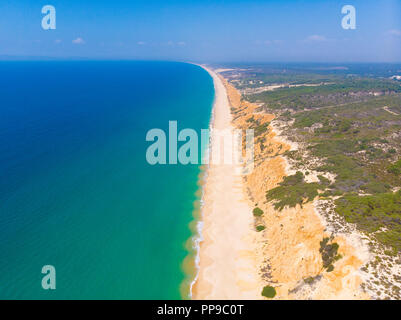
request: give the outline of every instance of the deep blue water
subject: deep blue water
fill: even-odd
[[[208,126],[214,93],[212,80],[204,70],[194,65],[170,62],[53,61],[49,62],[0,62],[0,298],[55,299],[63,298],[126,299],[180,299],[179,286],[184,277],[181,264],[186,254],[184,243],[191,235],[188,225],[192,218],[193,203],[196,199],[197,179],[200,168],[195,165],[181,165],[151,166],[146,162],[145,153],[151,143],[145,141],[146,132],[153,128],[167,129],[169,120],[177,120],[179,129],[188,128],[199,130]],[[41,270],[43,265],[53,265],[56,269],[56,290],[43,290],[41,286],[42,275]]]

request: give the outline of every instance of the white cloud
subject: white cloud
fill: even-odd
[[[85,44],[85,41],[81,38],[79,37],[73,40],[72,41],[73,44]]]
[[[140,46],[147,44],[143,41],[139,41],[138,40],[137,45],[141,45]]]
[[[396,37],[401,37],[401,30],[395,29],[390,29],[392,30],[388,30],[387,33],[388,35]]]
[[[176,44],[179,46],[185,46],[186,44],[186,42],[182,41],[181,41]]]
[[[57,39],[53,42],[56,44],[60,44],[62,41],[63,40]]]
[[[327,41],[327,38],[325,36],[319,35],[311,35],[306,38],[306,41],[311,42],[322,42]]]

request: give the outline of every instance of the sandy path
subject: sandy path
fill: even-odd
[[[193,299],[256,299],[260,298],[261,285],[257,271],[254,249],[254,238],[252,209],[248,204],[244,196],[243,182],[241,174],[241,166],[233,164],[211,164],[208,169],[204,189],[202,215],[203,227],[202,234],[203,240],[200,245],[200,268],[198,279],[193,288]],[[219,77],[210,70],[206,69],[213,78],[215,89],[214,119],[212,125],[212,129],[227,130],[232,131],[230,107],[225,87]],[[217,144],[217,138],[212,132],[211,139],[211,145],[212,153]]]
[[[393,115],[394,115],[398,116],[399,114],[388,109],[390,108],[386,106],[382,108],[384,109],[384,110]]]

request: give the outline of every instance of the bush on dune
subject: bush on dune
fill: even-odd
[[[266,227],[262,225],[258,225],[257,227],[256,225],[256,230],[259,232],[264,230],[265,228]]]
[[[264,212],[263,211],[263,210],[258,207],[257,207],[253,209],[253,215],[257,217],[258,217],[262,216]]]
[[[262,291],[262,296],[269,298],[274,298],[276,295],[276,291],[274,287],[270,286],[265,286]]]

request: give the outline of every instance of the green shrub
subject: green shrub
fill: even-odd
[[[263,210],[258,207],[257,207],[253,209],[253,215],[257,217],[258,217],[262,216],[264,212],[263,211]]]
[[[274,287],[270,286],[265,286],[262,291],[262,296],[269,298],[274,298],[276,295],[276,291]]]
[[[256,225],[256,230],[259,232],[264,230],[265,228],[265,226],[263,225],[258,225],[257,227]]]

